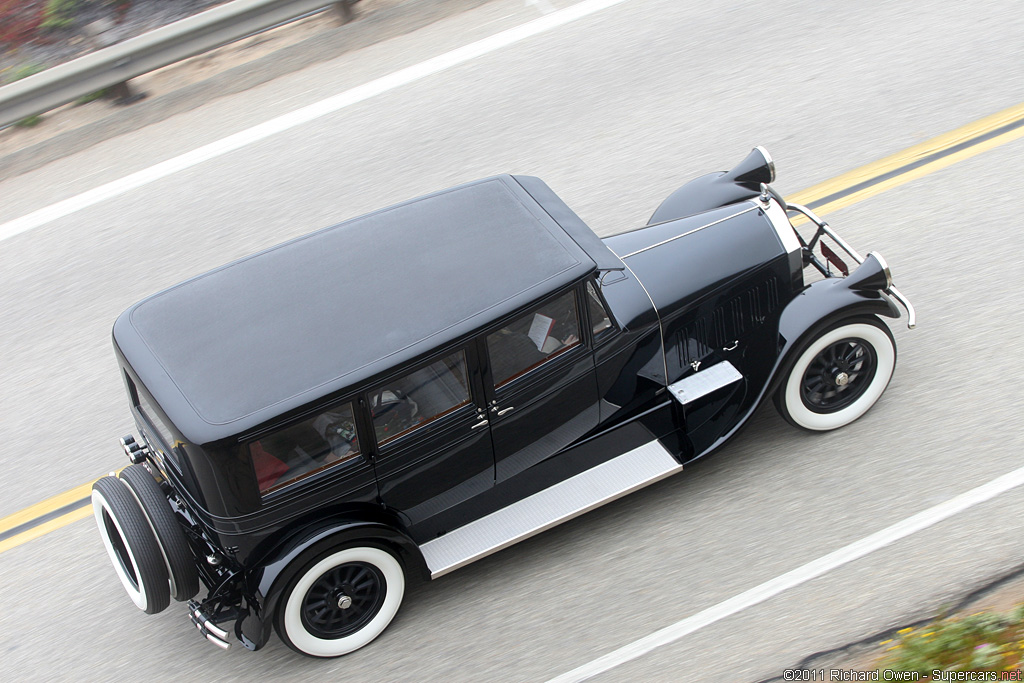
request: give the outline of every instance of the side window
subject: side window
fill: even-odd
[[[367,398],[370,407],[377,443],[383,445],[471,402],[467,374],[465,353],[460,351],[434,362],[408,375],[385,383],[370,392]]]
[[[175,458],[179,457],[175,451],[179,443],[174,439],[170,428],[160,419],[159,414],[144,392],[140,392],[131,378],[125,372],[125,378],[129,386],[130,394],[134,404],[157,437]],[[158,448],[163,456],[168,455],[163,450]]]
[[[576,290],[567,293],[534,311],[514,321],[487,337],[487,346],[494,385],[498,387],[509,382],[567,350],[580,344],[579,327],[576,311]]]
[[[266,494],[334,465],[354,459],[360,452],[351,402],[326,411],[314,417],[265,435],[249,443],[248,450],[256,472],[261,494]]]
[[[612,328],[612,323],[602,302],[593,281],[587,281],[587,302],[592,328],[593,336],[595,340],[599,339],[603,334]]]

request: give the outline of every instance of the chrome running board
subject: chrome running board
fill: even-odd
[[[655,440],[503,508],[420,546],[421,552],[434,579],[518,542],[682,470],[682,466],[659,442]]]
[[[712,392],[742,379],[742,375],[729,361],[722,361],[701,371],[695,373],[668,386],[670,393],[681,404],[685,405]]]

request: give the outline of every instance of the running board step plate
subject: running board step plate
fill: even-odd
[[[579,474],[426,543],[420,548],[433,579],[518,542],[682,470],[682,466],[659,441],[655,440]]]
[[[723,361],[691,375],[668,386],[670,393],[681,404],[686,405],[712,392],[729,385],[743,378],[742,374],[729,361]]]

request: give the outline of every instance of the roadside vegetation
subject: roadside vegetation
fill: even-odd
[[[122,20],[133,4],[133,0],[0,0],[0,44],[6,49],[13,49],[33,40],[44,38],[47,31],[68,28],[73,24],[77,13],[87,6],[107,6],[114,12],[117,21]]]
[[[27,63],[41,64],[47,68],[72,59],[113,41],[117,42],[204,10],[228,0],[0,0],[0,84],[10,82],[14,73]],[[105,33],[105,39],[97,41],[97,33]]]
[[[1018,675],[1024,665],[1024,603],[1011,612],[1004,614],[980,612],[969,616],[941,618],[922,627],[901,629],[894,639],[882,641],[880,645],[886,647],[886,653],[877,663],[878,670],[916,672],[922,675],[920,681],[934,680],[928,675],[937,670],[953,672],[992,672],[992,678],[952,678],[940,680],[1024,680]]]

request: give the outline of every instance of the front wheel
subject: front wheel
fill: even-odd
[[[896,363],[896,345],[889,328],[875,317],[843,321],[829,328],[806,344],[786,370],[775,398],[776,407],[785,419],[796,426],[815,431],[832,430],[849,424],[867,412],[884,392],[891,378]]]
[[[303,654],[316,657],[337,657],[359,649],[373,640],[386,628],[397,612],[404,595],[405,577],[401,564],[391,553],[376,547],[351,547],[330,552],[299,571],[282,597],[282,605],[275,621],[278,634],[287,645]]]

